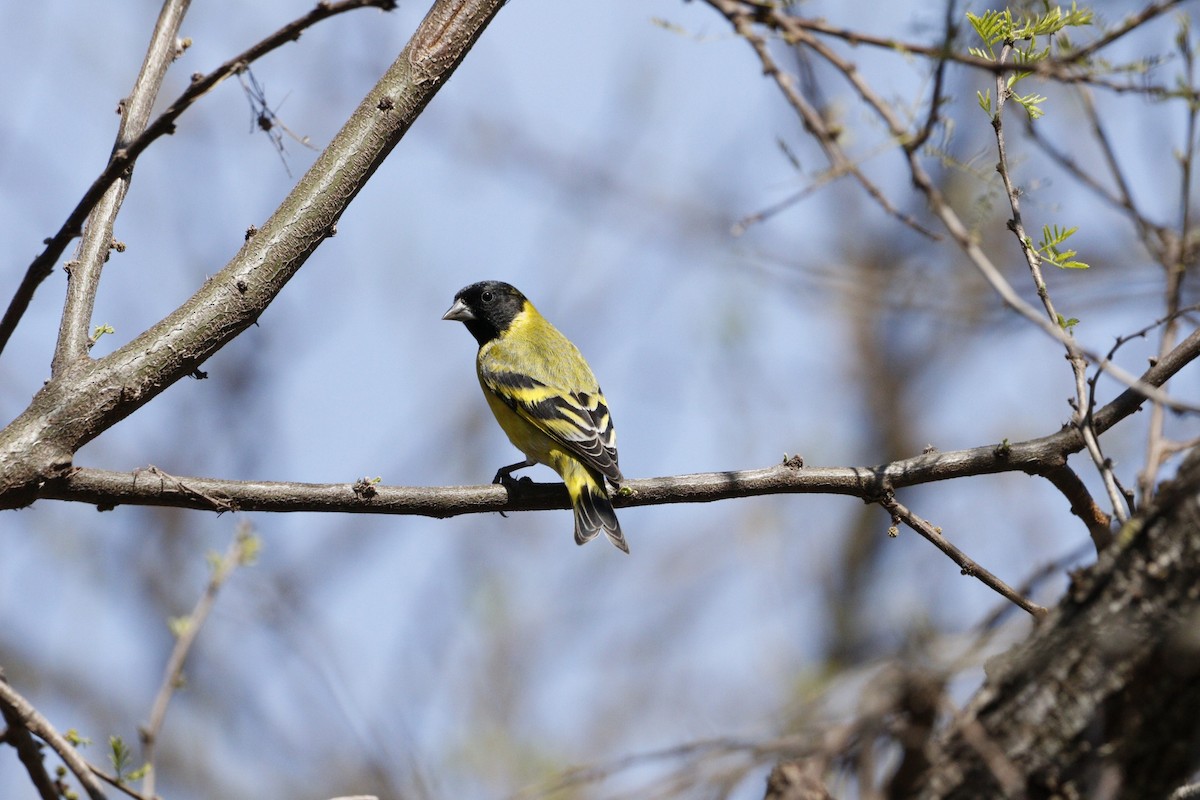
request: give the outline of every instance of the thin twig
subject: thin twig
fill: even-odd
[[[928,540],[949,557],[961,568],[963,575],[977,578],[983,583],[1016,605],[1037,618],[1045,616],[1048,612],[1046,608],[1023,597],[1000,579],[974,561],[942,535],[941,530],[915,514],[896,499],[891,493],[885,495],[877,502],[892,515],[894,524],[900,520]]]
[[[994,73],[1007,72],[1009,68],[992,60],[951,50],[942,46],[905,41],[892,37],[878,36],[833,25],[820,18],[808,18],[789,14],[776,2],[769,0],[740,0],[741,12],[789,37],[801,31],[842,40],[854,46],[865,45],[903,54],[913,54],[935,59],[943,59],[971,68]],[[1022,70],[1042,78],[1063,83],[1087,83],[1111,90],[1168,94],[1179,92],[1178,87],[1112,84],[1081,68],[1081,63],[1101,49],[1187,0],[1165,0],[1146,7],[1095,40],[1061,58],[1047,58],[1022,66]]]
[[[45,249],[31,262],[0,323],[0,353],[4,349],[40,284],[52,274],[54,265],[74,238],[80,234],[84,221],[108,189],[132,166],[143,151],[154,141],[166,134],[174,132],[176,119],[201,97],[240,69],[285,44],[297,40],[305,29],[327,18],[359,8],[372,7],[389,10],[395,7],[395,0],[341,0],[341,2],[320,2],[307,14],[288,24],[206,75],[196,74],[187,90],[133,141],[113,153],[104,171],[96,178],[56,233],[45,240]]]
[[[937,57],[932,91],[925,123],[917,134],[905,143],[906,150],[913,151],[920,149],[930,137],[940,120],[940,111],[943,99],[946,68],[951,61],[944,55]],[[958,30],[957,21],[957,5],[955,0],[947,0],[943,24],[945,31],[941,48],[944,54],[952,51]]]
[[[992,120],[998,155],[997,171],[1001,177],[1012,214],[1008,225],[1018,242],[1049,323],[1062,328],[1062,317],[1056,310],[1041,270],[1042,258],[1025,228],[1020,207],[1019,193],[1012,179],[1004,133],[1004,110],[1007,100],[1012,95],[1008,75],[998,72],[995,79],[996,103]],[[1114,516],[1122,523],[1129,518],[1123,498],[1118,490],[1110,463],[1103,455],[1091,421],[1092,399],[1086,375],[1087,363],[1073,336],[1065,331],[1062,340],[1073,375],[1076,393],[1073,405],[1073,422],[1080,431],[1088,453],[1101,476],[1112,505]],[[1014,50],[1012,44],[1005,42],[996,58],[998,63],[1005,64]]]
[[[1157,387],[1145,384],[1124,369],[1081,345],[1068,335],[1057,322],[1046,319],[1019,295],[988,256],[920,163],[917,151],[904,149],[914,184],[929,202],[930,207],[971,262],[1006,304],[1065,348],[1075,348],[1082,357],[1095,363],[1114,379],[1173,410],[1200,414],[1200,405],[1179,401]],[[766,48],[766,43],[751,30],[750,19],[786,33],[789,41],[802,41],[842,74],[866,104],[879,116],[897,142],[904,142],[912,136],[891,105],[876,94],[859,74],[857,68],[809,31],[811,20],[803,20],[803,26],[774,6],[734,0],[708,0],[709,4],[733,23],[738,32],[750,31],[748,42],[758,55],[768,76],[779,70]],[[806,125],[813,111],[793,103]],[[794,101],[785,84],[775,78],[788,101]],[[1011,71],[1011,65],[1000,65]]]
[[[68,270],[67,294],[52,365],[52,375],[58,374],[71,363],[86,356],[91,341],[89,333],[101,271],[113,247],[114,225],[128,190],[132,176],[132,163],[108,187],[89,214],[80,243]],[[113,152],[122,151],[144,132],[167,71],[179,52],[178,33],[191,0],[165,0],[153,31],[146,55],[130,95],[120,105],[121,119]]]
[[[754,18],[735,0],[706,0],[732,24],[736,32],[751,45],[759,57],[764,73],[775,82],[787,101],[797,113],[805,127],[816,140],[829,161],[835,174],[847,174],[853,177],[876,203],[887,213],[922,235],[935,240],[940,238],[912,217],[896,208],[877,185],[868,178],[838,143],[838,132],[830,127],[820,113],[801,92],[790,74],[780,68],[772,55],[765,39],[755,32],[753,26]]]
[[[256,553],[257,547],[247,522],[238,526],[234,539],[225,554],[212,563],[210,577],[204,591],[191,612],[176,631],[177,638],[164,670],[163,678],[154,700],[148,723],[139,730],[143,748],[143,762],[147,768],[141,792],[148,797],[154,797],[156,774],[155,763],[156,747],[170,700],[182,683],[184,663],[201,629],[215,602],[217,594],[234,569],[250,562]]]
[[[1180,307],[1184,281],[1191,259],[1190,253],[1191,225],[1190,213],[1193,169],[1197,144],[1196,137],[1200,106],[1189,102],[1186,106],[1185,142],[1180,149],[1180,168],[1178,233],[1172,240],[1178,244],[1159,254],[1165,275],[1164,303],[1167,321],[1162,330],[1158,351],[1160,357],[1174,348],[1178,327],[1178,311]],[[1163,406],[1153,402],[1149,424],[1144,468],[1138,476],[1138,493],[1143,506],[1150,504],[1159,472],[1168,455],[1165,437],[1165,415]],[[1189,87],[1195,87],[1195,54],[1188,30],[1185,26],[1179,37],[1179,46],[1184,63],[1184,77]]]

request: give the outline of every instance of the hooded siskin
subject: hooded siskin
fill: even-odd
[[[459,290],[443,319],[463,322],[478,343],[477,374],[490,408],[511,442],[526,455],[526,461],[500,468],[494,481],[499,482],[514,470],[541,463],[553,468],[563,479],[573,504],[576,542],[582,545],[603,531],[617,548],[629,552],[605,485],[605,478],[615,485],[623,479],[618,466],[615,435],[607,404],[593,373],[575,345],[549,323],[515,287],[499,281],[483,281]]]

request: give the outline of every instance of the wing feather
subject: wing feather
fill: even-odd
[[[617,460],[615,433],[607,403],[598,386],[592,391],[567,390],[525,374],[493,369],[481,364],[480,376],[485,386],[516,413],[592,467],[615,483],[622,479]]]

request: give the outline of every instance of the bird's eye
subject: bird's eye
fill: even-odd
[[[484,291],[481,296],[483,302],[488,303],[492,302],[493,298],[493,293],[490,291]]]

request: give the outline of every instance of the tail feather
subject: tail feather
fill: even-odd
[[[629,554],[629,549],[622,532],[612,504],[603,483],[603,476],[585,468],[581,480],[566,480],[566,485],[571,496],[574,513],[576,543],[581,545],[595,538],[600,532],[604,532],[613,545],[624,552]]]

